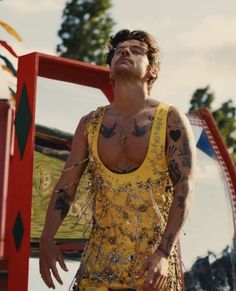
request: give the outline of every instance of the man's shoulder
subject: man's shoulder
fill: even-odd
[[[169,105],[168,114],[168,118],[171,120],[175,120],[177,119],[182,120],[186,120],[187,118],[186,113],[184,113],[184,111],[180,108],[174,105],[170,104]]]
[[[95,118],[102,113],[102,112],[105,108],[107,106],[100,106],[98,107],[94,110],[91,111],[83,116],[82,115],[81,121],[82,123],[87,124],[89,123]]]
[[[91,130],[91,126],[97,125],[99,119],[102,115],[104,111],[107,106],[100,106],[93,110],[83,116],[82,117],[80,120],[79,125],[80,123],[81,128],[84,132],[86,135],[88,132],[90,128]]]
[[[167,122],[167,127],[170,131],[174,129],[181,129],[185,131],[188,135],[190,134],[191,136],[192,132],[191,125],[186,113],[180,108],[176,106],[171,105],[168,111]]]
[[[87,125],[92,119],[92,117],[95,111],[94,110],[88,113],[83,116],[82,117],[80,121],[81,124]]]
[[[148,107],[157,107],[161,102],[157,100],[152,98],[148,98],[147,100],[146,98],[146,103]]]
[[[151,98],[148,98],[147,101],[147,105],[152,107],[156,107],[160,105],[165,106],[167,107],[165,108],[170,108],[174,107],[175,109],[175,106],[174,106],[170,103],[164,101]]]

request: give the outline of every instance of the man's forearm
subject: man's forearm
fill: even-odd
[[[46,217],[44,228],[42,233],[42,237],[53,238],[55,235],[62,222],[66,216],[70,208],[72,201],[73,201],[74,193],[70,194],[64,189],[62,188],[58,190],[58,191],[54,190],[51,198],[47,212]]]
[[[189,212],[194,175],[196,152],[195,147],[195,143],[191,127],[187,117],[176,108],[172,107],[171,108],[168,113],[168,118],[166,151],[169,174],[174,187],[173,199],[168,216],[167,224],[164,231],[159,247],[159,250],[168,257],[176,243],[179,237],[180,232],[183,225]]]
[[[175,186],[174,195],[173,201],[169,212],[167,224],[165,229],[160,243],[157,250],[161,251],[166,257],[168,257],[176,243],[179,237],[180,232],[183,225],[188,215],[189,210],[191,202],[191,192],[192,184],[191,180],[186,178],[182,178],[182,180]]]

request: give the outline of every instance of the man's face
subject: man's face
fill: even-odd
[[[148,50],[147,46],[144,42],[136,40],[128,40],[119,44],[115,49],[113,57],[111,63],[111,77],[113,81],[118,77],[133,78],[143,80],[147,75],[147,70],[149,62],[147,55]]]

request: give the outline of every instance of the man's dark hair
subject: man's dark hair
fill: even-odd
[[[132,39],[144,42],[147,46],[148,48],[147,55],[149,62],[149,63],[155,74],[155,77],[150,78],[147,82],[148,86],[148,92],[150,92],[150,88],[151,90],[153,84],[157,78],[160,67],[160,52],[159,47],[156,40],[153,36],[146,32],[141,30],[137,30],[131,31],[126,29],[118,31],[115,35],[111,35],[108,47],[109,50],[106,57],[106,62],[110,67],[111,63],[116,47],[121,43],[127,40],[132,40]]]

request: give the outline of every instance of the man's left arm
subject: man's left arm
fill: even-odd
[[[167,224],[159,246],[157,250],[162,252],[164,256],[168,257],[172,251],[179,237],[180,232],[189,212],[191,201],[191,194],[193,187],[193,179],[195,163],[195,144],[190,124],[187,118],[183,113],[179,112],[176,108],[172,107],[169,111],[168,115],[166,145],[166,155],[169,173],[171,179],[174,187],[173,199],[171,207],[169,212]]]
[[[171,107],[168,112],[166,144],[166,156],[168,167],[170,177],[174,186],[173,199],[170,209],[166,226],[160,243],[155,253],[149,256],[147,260],[144,264],[140,273],[139,272],[139,277],[144,275],[146,272],[146,278],[144,283],[143,290],[155,290],[163,287],[167,277],[168,269],[168,258],[177,242],[180,232],[188,214],[191,202],[191,194],[193,186],[193,179],[195,159],[195,144],[190,124],[186,116],[178,111],[175,107]]]

